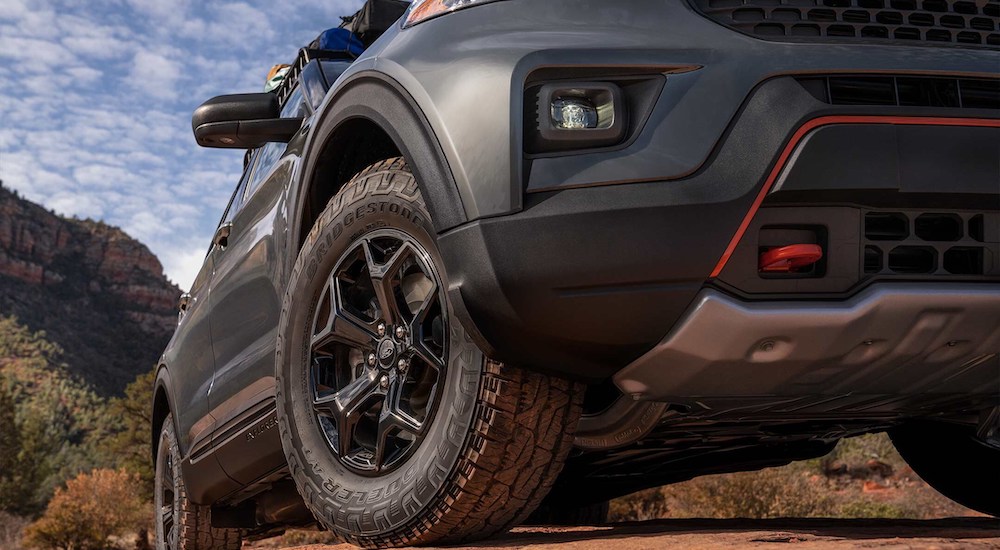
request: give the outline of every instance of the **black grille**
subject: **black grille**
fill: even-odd
[[[695,8],[721,24],[759,38],[776,40],[871,42],[957,46],[1000,49],[1000,0],[691,0]]]
[[[869,211],[864,214],[864,232],[862,242],[863,273],[867,275],[930,276],[1000,276],[997,235],[988,235],[985,228],[999,221],[996,213],[917,212],[909,211]]]
[[[872,105],[945,107],[979,109],[1000,109],[1000,80],[932,77],[876,76],[855,76],[801,77],[796,79],[815,97],[826,103],[837,105]]]

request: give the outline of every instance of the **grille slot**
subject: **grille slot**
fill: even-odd
[[[944,269],[949,273],[959,275],[980,275],[984,274],[984,249],[981,247],[955,247],[946,251],[944,257]]]
[[[893,272],[901,274],[928,274],[933,273],[936,269],[936,252],[932,247],[900,246],[891,250],[889,254],[888,265],[888,269]]]
[[[921,106],[978,109],[1000,109],[1000,80],[927,77],[863,76],[846,76],[801,77],[796,80],[811,94],[822,102],[835,105]]]
[[[893,212],[871,211],[865,213],[863,218],[862,271],[867,275],[892,276],[1000,276],[1000,252],[995,228],[988,233],[987,218],[993,225],[997,220],[996,214],[942,212],[919,212],[899,211]]]
[[[903,213],[892,213],[872,212],[865,215],[865,235],[869,240],[878,241],[898,241],[906,239],[909,235],[909,220]]]
[[[695,9],[719,23],[749,35],[772,40],[833,41],[917,44],[936,46],[949,45],[978,48],[1000,49],[1000,0],[690,0]]]
[[[974,240],[978,242],[984,242],[985,238],[985,217],[981,214],[971,217],[969,224],[969,236]]]
[[[869,274],[878,273],[882,271],[883,267],[883,252],[879,247],[871,245],[866,245],[864,252],[864,273]]]
[[[958,216],[953,214],[922,214],[916,218],[914,226],[914,231],[917,237],[926,241],[957,241],[961,239],[963,235],[962,219]]]

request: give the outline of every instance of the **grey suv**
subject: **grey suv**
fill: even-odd
[[[183,297],[177,331],[158,365],[153,421],[158,548],[238,547],[242,537],[269,535],[290,526],[316,524],[355,544],[369,547],[466,541],[491,536],[523,521],[601,521],[613,497],[698,475],[760,468],[823,455],[844,437],[887,430],[911,467],[942,493],[981,512],[1000,515],[1000,85],[1000,3],[996,0],[421,0],[394,13],[384,33],[358,31],[367,48],[362,55],[304,48],[277,92],[216,97],[194,115],[194,133],[203,146],[248,149],[245,168],[191,292]],[[370,1],[356,19],[374,20],[389,0]]]

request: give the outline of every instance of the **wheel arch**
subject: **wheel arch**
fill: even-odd
[[[165,364],[159,364],[154,386],[152,411],[151,418],[151,445],[152,459],[155,463],[160,439],[160,435],[164,422],[173,410],[170,401],[168,389],[169,385],[169,374]]]
[[[298,188],[291,191],[292,218],[289,224],[293,246],[300,249],[311,227],[330,199],[361,170],[376,162],[397,156],[404,157],[414,174],[431,215],[435,231],[439,233],[468,220],[450,167],[425,115],[399,83],[386,75],[373,71],[366,71],[352,76],[325,100],[314,130],[305,149],[303,166]]]

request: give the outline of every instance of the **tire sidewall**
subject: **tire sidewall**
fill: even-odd
[[[181,473],[179,467],[179,453],[176,446],[172,417],[168,416],[162,426],[157,449],[154,477],[154,512],[155,516],[154,535],[154,549],[159,550],[171,550],[166,544],[166,534],[163,530],[162,520],[160,516],[163,503],[163,472],[167,465],[167,459],[172,457],[173,501],[172,505],[174,520],[175,530],[179,528],[180,516],[179,512],[180,506],[181,489],[178,485]]]
[[[333,199],[308,237],[296,263],[283,304],[277,355],[277,403],[282,442],[292,474],[309,507],[326,527],[346,538],[367,535],[383,535],[404,527],[417,525],[438,500],[437,495],[450,477],[464,449],[473,418],[484,357],[456,320],[450,303],[447,308],[449,333],[448,360],[444,383],[431,424],[419,447],[401,464],[383,476],[363,476],[347,469],[331,451],[311,407],[309,344],[314,311],[326,281],[339,259],[366,235],[384,228],[393,228],[412,236],[431,257],[441,283],[442,300],[446,300],[447,280],[434,239],[430,220],[410,172],[396,169],[361,175]]]

